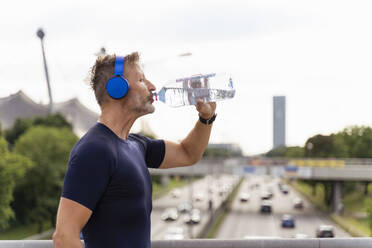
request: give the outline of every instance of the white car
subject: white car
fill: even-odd
[[[300,198],[295,198],[293,201],[294,208],[297,209],[302,209],[304,208],[304,204],[302,199]]]
[[[202,201],[204,198],[204,194],[200,192],[196,192],[194,195],[194,200],[197,201]]]
[[[186,213],[191,211],[192,207],[190,203],[188,202],[183,202],[178,205],[178,209],[179,213]]]
[[[187,214],[184,218],[184,223],[189,224],[197,224],[199,223],[201,219],[200,210],[198,209],[192,209],[190,213]]]
[[[179,189],[175,189],[170,192],[170,193],[173,199],[174,198],[179,198],[181,194],[181,191]]]
[[[178,212],[176,208],[168,208],[162,213],[161,218],[164,221],[174,221],[178,219]]]
[[[245,202],[249,201],[250,197],[250,195],[248,193],[244,192],[240,194],[240,200],[241,202]]]

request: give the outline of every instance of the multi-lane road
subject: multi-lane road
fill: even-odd
[[[253,237],[266,237],[287,238],[294,237],[297,233],[310,238],[315,236],[316,228],[321,225],[330,225],[334,226],[334,232],[336,237],[350,237],[350,235],[344,231],[331,221],[328,216],[318,211],[308,202],[288,186],[289,190],[289,194],[283,194],[278,186],[280,179],[266,176],[254,176],[252,175],[244,179],[232,204],[231,210],[220,227],[216,235],[215,239],[237,239]],[[238,181],[238,177],[227,176],[221,176],[217,179],[210,176],[196,181],[192,185],[192,191],[190,186],[186,186],[179,189],[179,196],[175,197],[169,194],[153,201],[151,240],[163,239],[170,228],[175,227],[182,228],[185,240],[197,236],[203,226],[209,219],[208,201],[210,198],[213,202],[213,210],[218,207],[227,194],[221,195],[220,191],[222,187],[230,187],[230,191]],[[202,196],[200,201],[193,200],[193,206],[201,211],[201,222],[196,225],[188,225],[184,223],[184,218],[185,214],[179,214],[178,220],[172,221],[162,221],[161,216],[165,209],[173,207],[176,208],[181,202],[190,202],[191,194]],[[273,190],[272,207],[272,213],[268,214],[261,214],[260,209],[262,192],[269,188]],[[290,214],[295,217],[295,228],[281,228],[281,218],[283,214]],[[295,209],[293,203],[294,198],[302,198],[304,205],[304,209]],[[239,197],[243,192],[249,194],[250,198],[248,202],[241,202]],[[260,185],[257,187],[252,187],[252,185]]]
[[[308,202],[304,198],[304,210],[294,209],[293,200],[296,196],[302,198],[294,190],[290,189],[288,194],[283,194],[278,188],[279,178],[271,178],[264,176],[250,176],[244,180],[239,190],[239,192],[232,205],[231,211],[227,216],[216,236],[217,239],[243,238],[254,237],[275,237],[288,238],[293,237],[297,234],[303,234],[310,238],[315,236],[316,229],[320,224],[331,225],[335,227],[334,231],[336,237],[350,237],[350,235],[344,231],[335,224],[324,214],[318,211]],[[271,214],[260,214],[261,192],[270,187],[273,189],[272,207],[273,209]],[[281,218],[283,214],[292,214],[295,218],[295,228],[281,228]],[[250,196],[249,202],[240,202],[239,194],[246,191]],[[252,184],[258,184],[259,188],[252,189]]]
[[[196,237],[201,230],[201,228],[209,219],[210,210],[208,208],[210,199],[213,203],[213,209],[215,209],[221,204],[222,200],[228,196],[229,192],[228,190],[232,190],[234,185],[238,182],[238,178],[230,176],[222,176],[218,178],[206,177],[195,182],[191,185],[186,186],[179,189],[179,196],[175,197],[170,194],[168,194],[158,199],[154,200],[151,218],[151,240],[163,239],[168,230],[173,227],[178,227],[182,228],[185,240],[191,237]],[[201,213],[201,220],[199,224],[191,225],[184,224],[184,218],[187,214],[180,214],[176,221],[163,221],[161,218],[162,213],[168,208],[177,208],[180,203],[191,202],[191,195],[199,196],[198,200],[192,199],[193,207],[199,209]],[[222,189],[226,188],[227,192],[222,195],[218,189]]]

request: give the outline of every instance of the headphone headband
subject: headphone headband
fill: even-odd
[[[115,67],[114,77],[115,76],[123,76],[124,66],[125,58],[122,56],[116,56]]]
[[[129,85],[127,80],[123,77],[124,67],[124,57],[122,56],[116,56],[115,63],[115,69],[113,77],[110,78],[106,84],[106,88],[108,95],[114,99],[120,99],[124,97],[127,93],[129,89]]]

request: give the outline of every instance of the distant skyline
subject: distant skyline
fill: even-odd
[[[0,98],[21,90],[37,102],[48,103],[48,95],[43,68],[40,42],[36,35],[37,28],[42,27],[45,31],[45,46],[54,101],[59,102],[76,97],[89,108],[99,113],[99,109],[87,82],[89,71],[95,60],[95,55],[103,45],[109,53],[125,54],[135,51],[141,52],[147,78],[159,88],[169,79],[198,73],[231,72],[237,92],[234,99],[218,103],[217,108],[218,115],[211,137],[212,143],[239,143],[246,154],[257,154],[271,149],[273,136],[272,97],[276,95],[286,95],[287,113],[286,142],[288,146],[304,145],[306,139],[316,134],[328,134],[339,131],[350,125],[372,125],[372,117],[369,113],[372,105],[372,73],[372,32],[370,26],[372,22],[372,2],[365,0],[348,1],[324,0],[307,1],[303,0],[197,1],[146,1],[142,0],[129,2],[68,0],[62,1],[24,1],[5,1],[0,9],[0,27],[2,31],[0,42]],[[173,108],[155,102],[156,112],[146,117],[155,133],[164,139],[179,140],[185,137],[197,120],[197,114],[193,107]],[[192,56],[180,58],[175,55],[191,51]]]

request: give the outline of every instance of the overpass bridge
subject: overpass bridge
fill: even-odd
[[[268,175],[281,177],[311,180],[344,181],[363,181],[372,182],[372,159],[365,160],[361,160],[352,159],[348,160],[324,159],[294,159],[290,160],[282,159],[267,159],[262,163],[258,163],[242,156],[241,158],[213,159],[203,159],[194,166],[168,169],[164,170],[158,169],[150,169],[150,173],[154,175],[204,175],[219,174],[248,175],[254,174],[261,175]]]
[[[163,170],[159,169],[150,169],[151,175],[162,175],[166,176],[171,175],[197,176],[210,175],[230,174],[243,176],[248,175],[266,175],[294,179],[325,181],[333,181],[333,193],[332,200],[333,211],[337,213],[342,212],[342,192],[343,182],[348,181],[360,181],[368,183],[372,181],[372,159],[290,159],[276,158],[272,159],[266,158],[261,159],[245,157],[235,157],[237,158],[215,159],[203,159],[193,166],[189,167],[175,168]]]

